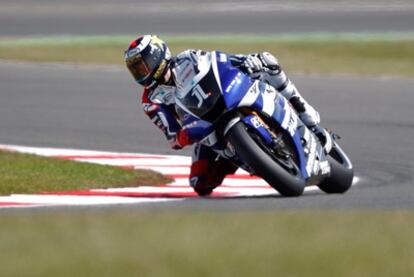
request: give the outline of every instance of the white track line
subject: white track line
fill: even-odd
[[[129,188],[96,189],[87,191],[75,192],[52,193],[35,195],[15,194],[8,196],[0,196],[0,207],[30,207],[63,205],[67,206],[128,204],[160,202],[181,200],[187,197],[197,197],[188,183],[191,159],[190,157],[173,155],[160,155],[136,153],[127,153],[66,149],[30,147],[0,144],[0,149],[70,160],[133,168],[150,169],[174,177],[174,182],[162,187],[155,187],[145,186]],[[242,170],[238,170],[235,175],[225,179],[222,186],[216,189],[211,197],[237,197],[270,196],[279,195],[276,191],[259,178],[250,177],[248,173]],[[318,190],[316,186],[305,188],[306,192]],[[359,177],[354,177],[354,184],[360,181]]]

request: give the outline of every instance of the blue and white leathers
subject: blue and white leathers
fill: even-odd
[[[271,86],[258,80],[254,80],[232,65],[227,54],[215,51],[202,56],[196,61],[183,61],[174,68],[174,75],[177,86],[176,97],[176,103],[185,128],[193,140],[209,146],[227,158],[232,158],[232,152],[228,149],[226,144],[217,134],[215,130],[217,119],[234,110],[247,107],[271,119],[291,136],[298,159],[298,163],[302,176],[307,179],[315,175],[329,173],[329,164],[325,156],[323,148],[315,137],[301,121],[286,99]],[[240,121],[253,130],[268,144],[272,144],[272,135],[260,118],[253,113],[242,118],[236,117],[229,121],[224,129],[224,134],[235,124]]]

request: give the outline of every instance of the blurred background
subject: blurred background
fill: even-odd
[[[412,31],[414,6],[413,1],[407,0],[396,1],[374,0],[331,1],[327,0],[259,1],[235,0],[236,1],[166,0],[143,1],[123,0],[116,1],[110,0],[21,0],[17,1],[9,0],[2,0],[0,13],[1,35],[13,36],[26,35],[50,35],[79,34],[89,35],[98,34],[133,34],[150,33],[173,34],[204,33],[214,34],[219,33],[256,33],[321,32],[364,32],[387,31],[399,32]]]
[[[413,179],[414,92],[414,1],[372,0],[361,1],[297,0],[288,1],[114,0],[0,0],[0,144],[189,155],[191,148],[178,152],[172,151],[162,134],[142,112],[140,102],[142,88],[135,83],[124,66],[123,51],[139,34],[156,33],[169,44],[174,55],[188,48],[217,49],[232,53],[273,52],[306,99],[320,111],[323,126],[333,129],[343,137],[341,144],[350,156],[360,182],[344,195],[308,194],[300,198],[232,199],[225,200],[199,199],[148,206],[130,206],[118,209],[25,211],[3,212],[0,233],[0,276],[94,276],[233,276],[333,276],[413,276],[413,214],[399,210],[412,210],[414,201]]]

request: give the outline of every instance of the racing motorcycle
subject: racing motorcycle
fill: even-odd
[[[250,173],[263,179],[283,196],[298,196],[303,193],[305,186],[316,185],[325,193],[343,193],[351,187],[353,178],[353,168],[350,160],[338,144],[336,135],[325,131],[326,135],[324,143],[302,122],[287,100],[271,86],[261,81],[253,79],[233,66],[225,53],[215,51],[201,57],[196,63],[186,59],[175,67],[175,72],[177,88],[176,93],[176,111],[193,141],[204,144]]]

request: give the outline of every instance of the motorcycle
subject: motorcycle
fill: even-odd
[[[343,193],[351,187],[353,178],[353,167],[350,160],[337,142],[337,136],[326,131],[326,141],[322,144],[319,138],[305,126],[287,100],[271,86],[261,81],[253,79],[232,65],[227,54],[217,51],[213,51],[201,57],[197,62],[184,60],[174,68],[177,88],[175,97],[177,113],[191,138],[195,142],[205,144],[221,155],[253,175],[259,176],[283,196],[298,196],[303,193],[305,186],[316,185],[325,193]]]

